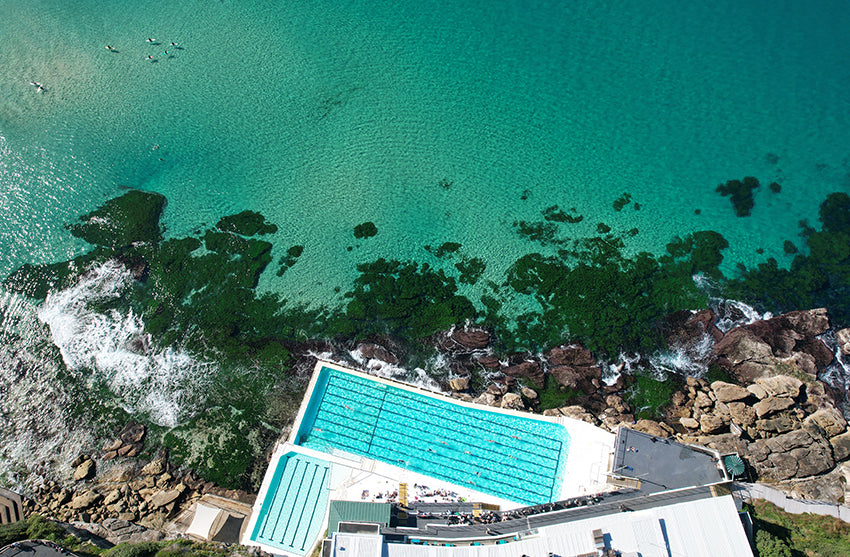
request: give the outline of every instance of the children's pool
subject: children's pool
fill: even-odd
[[[377,460],[478,491],[523,504],[538,504],[557,500],[571,440],[565,428],[559,424],[458,404],[442,397],[426,395],[327,367],[322,367],[296,437],[296,444],[329,453],[343,451]]]
[[[319,534],[325,516],[329,493],[330,464],[321,460],[293,453],[280,457],[251,536],[251,540],[293,553],[302,555],[312,548]]]

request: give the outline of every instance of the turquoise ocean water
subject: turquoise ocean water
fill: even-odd
[[[752,264],[771,256],[787,263],[781,242],[797,238],[799,219],[816,220],[818,205],[829,191],[850,191],[850,5],[844,2],[736,2],[686,3],[665,1],[473,2],[253,1],[178,0],[142,2],[7,0],[0,3],[0,211],[0,276],[24,263],[62,260],[87,248],[69,236],[62,226],[129,187],[161,192],[170,200],[164,218],[170,236],[183,236],[227,214],[253,208],[281,227],[273,237],[275,260],[292,244],[305,245],[304,256],[281,278],[269,267],[261,285],[298,301],[326,303],[351,284],[355,263],[388,257],[435,262],[422,246],[459,241],[465,254],[488,262],[485,278],[499,281],[516,257],[541,248],[516,234],[514,220],[540,221],[540,210],[555,204],[585,216],[581,224],[561,226],[569,235],[591,235],[600,221],[619,232],[638,227],[628,249],[659,252],[674,235],[705,229],[721,231],[731,242],[726,262]],[[715,193],[716,184],[750,174],[762,180],[752,217],[736,218],[728,200]],[[373,220],[380,232],[372,239],[354,240],[353,226]],[[613,211],[612,202],[625,191],[642,207]],[[765,185],[779,181],[783,192],[773,195]],[[41,82],[48,91],[40,94],[29,81]]]

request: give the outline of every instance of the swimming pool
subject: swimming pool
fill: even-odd
[[[329,453],[340,450],[373,459],[522,504],[538,504],[557,500],[570,442],[566,429],[559,424],[461,405],[442,398],[423,394],[329,367],[322,367],[295,438],[296,444]]]
[[[330,464],[322,460],[294,453],[289,453],[280,457],[250,538],[251,540],[300,555],[311,549],[319,535],[326,511],[329,494]]]

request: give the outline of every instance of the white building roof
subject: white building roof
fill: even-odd
[[[385,544],[383,556],[388,557],[517,557],[522,554],[531,557],[547,557],[550,553],[564,557],[593,553],[595,549],[592,530],[602,530],[607,548],[644,557],[752,557],[752,552],[731,496],[726,495],[631,512],[621,512],[542,528],[537,536],[497,545],[449,547],[407,544]],[[359,554],[334,551],[334,557],[352,557]]]

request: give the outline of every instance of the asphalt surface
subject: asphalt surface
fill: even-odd
[[[651,493],[721,482],[725,479],[712,455],[669,439],[662,439],[637,431],[626,428],[619,428],[615,443],[614,466],[612,473],[641,481],[641,492]]]
[[[7,546],[0,551],[0,557],[67,557],[74,554],[55,545],[49,546],[42,542],[30,541],[23,541]]]

